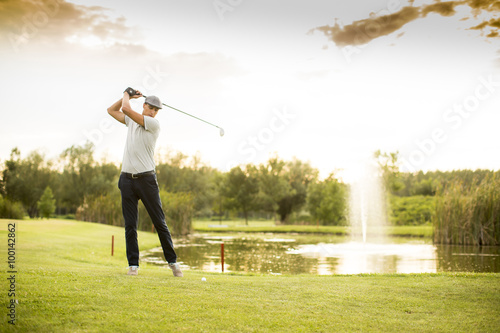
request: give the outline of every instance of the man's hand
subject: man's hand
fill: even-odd
[[[126,89],[123,94],[121,111],[122,111],[124,115],[128,116],[130,118],[135,122],[144,127],[144,116],[141,114],[134,111],[131,107],[129,100],[137,98],[142,97],[142,93],[139,91],[131,89],[134,90],[130,92],[134,95],[131,96],[127,90],[130,88]]]
[[[141,92],[130,87],[129,87],[123,92],[128,94],[129,98],[135,99],[143,96]]]

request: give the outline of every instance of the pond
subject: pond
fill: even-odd
[[[221,272],[221,243],[224,243],[224,272],[247,272],[275,274],[315,274],[320,275],[374,273],[424,273],[447,272],[500,272],[500,247],[449,246],[435,245],[429,240],[401,238],[390,238],[383,243],[357,242],[348,237],[288,234],[196,234],[189,237],[174,240],[178,261],[185,270],[193,269],[211,272]],[[141,261],[165,265],[161,248],[157,248],[141,253]]]

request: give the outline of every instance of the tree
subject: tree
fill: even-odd
[[[398,163],[399,156],[399,152],[391,153],[383,153],[379,150],[374,153],[375,160],[376,159],[381,170],[384,183],[386,190],[393,194],[404,189],[405,185],[401,178]]]
[[[53,194],[51,188],[47,186],[44,191],[40,199],[37,203],[37,206],[41,217],[44,218],[49,218],[55,211],[56,207],[55,203],[56,201],[53,196]]]
[[[422,180],[419,182],[414,184],[410,194],[414,195],[433,196],[437,193],[436,192],[439,185],[439,184],[436,180],[429,178],[430,179]]]
[[[201,157],[197,154],[189,161],[186,155],[179,153],[168,152],[159,156],[160,162],[156,168],[158,182],[159,186],[169,192],[176,193],[181,192],[190,193],[193,199],[194,205],[194,211],[198,214],[206,216],[211,215],[214,202],[217,198],[217,190],[216,185],[213,180],[217,171],[201,162]]]
[[[307,189],[310,183],[316,180],[319,172],[311,166],[308,162],[305,163],[295,158],[291,161],[286,163],[286,169],[285,178],[289,185],[291,190],[278,202],[278,214],[279,212],[281,222],[287,222],[289,217],[292,213],[300,210],[306,202],[307,194]]]
[[[244,215],[246,224],[248,225],[248,213],[256,208],[256,196],[259,190],[258,179],[245,170],[243,170],[239,167],[235,167],[228,173],[223,191],[224,195],[227,199],[225,203],[227,208],[241,211]]]
[[[2,173],[3,177],[2,181],[4,188],[6,198],[13,202],[21,202],[31,218],[37,216],[37,203],[46,187],[52,182],[54,171],[51,169],[52,163],[46,161],[44,155],[34,151],[29,154],[25,159],[21,159],[21,154],[18,148],[14,148],[11,152],[10,159],[5,162],[5,168]]]
[[[288,222],[290,215],[294,212],[299,212],[306,202],[308,184],[316,180],[319,172],[307,162],[305,163],[295,158],[292,161],[286,162],[282,160],[276,155],[268,160],[267,164],[260,165],[258,169],[254,168],[256,176],[259,180],[260,189],[257,200],[260,208],[278,214],[281,222]]]
[[[60,156],[60,160],[64,167],[63,171],[59,177],[59,187],[56,192],[56,196],[60,199],[60,204],[65,206],[72,212],[76,212],[77,208],[83,204],[85,200],[92,200],[97,197],[105,195],[116,187],[116,178],[119,173],[118,168],[111,163],[99,165],[93,158],[94,147],[92,143],[88,142],[82,146],[72,146],[64,151]]]
[[[307,204],[308,209],[312,217],[323,225],[341,225],[345,221],[346,201],[346,192],[345,185],[334,178],[332,173],[328,178],[321,182],[310,184],[308,189]]]
[[[212,176],[211,181],[212,186],[215,192],[214,199],[212,202],[212,211],[216,212],[219,218],[219,221],[222,222],[222,217],[224,213],[224,209],[223,208],[225,204],[224,189],[226,174],[218,171],[215,171]]]
[[[281,160],[276,156],[268,160],[267,164],[261,164],[258,169],[256,168],[252,169],[252,171],[259,180],[259,191],[257,200],[260,208],[265,211],[269,212],[276,213],[279,207],[278,203],[292,190],[284,175],[285,173],[285,162]]]

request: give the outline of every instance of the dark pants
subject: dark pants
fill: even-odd
[[[138,217],[138,200],[142,201],[150,216],[158,235],[163,251],[165,259],[168,263],[175,263],[177,258],[174,248],[170,232],[166,224],[159,193],[159,189],[155,173],[150,175],[137,178],[133,178],[129,175],[122,173],[119,180],[118,186],[121,192],[122,202],[122,210],[125,223],[126,252],[129,266],[139,266],[139,250],[137,237]]]

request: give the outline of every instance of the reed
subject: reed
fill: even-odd
[[[165,216],[166,222],[173,236],[180,236],[189,234],[192,230],[192,218],[194,214],[194,203],[192,194],[184,192],[168,192],[164,190],[160,190],[160,195],[162,206]],[[149,231],[154,230],[152,221],[146,209],[141,202],[139,205],[139,216],[138,229],[144,231]]]
[[[482,179],[467,184],[460,180],[455,180],[443,186],[438,192],[436,200],[436,209],[433,218],[433,223],[435,228],[434,235],[434,239],[435,243],[464,245],[476,245],[480,246],[493,245],[500,245],[500,172],[492,172]]]
[[[119,191],[112,191],[112,192],[102,195],[91,197],[86,197],[83,204],[77,209],[75,216],[77,220],[89,222],[95,222],[103,224],[107,224],[117,226],[124,226],[121,207],[121,200]]]

